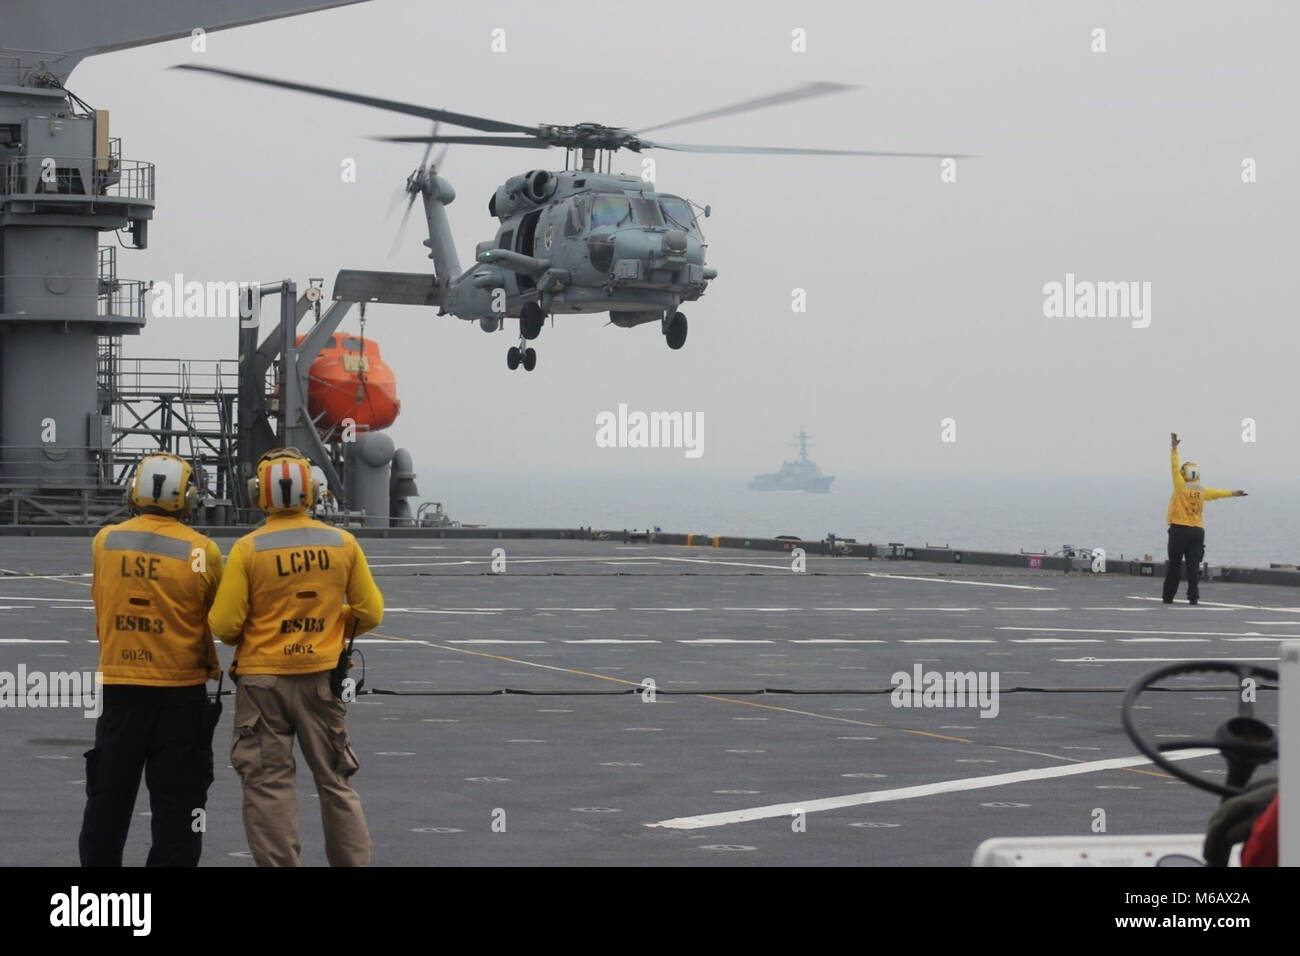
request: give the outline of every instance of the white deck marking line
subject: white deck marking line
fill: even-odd
[[[991,644],[998,642],[992,639],[965,639],[943,638],[932,638],[928,639],[903,639],[899,643],[908,644]]]
[[[480,564],[490,564],[493,559],[490,555],[467,557],[458,560],[449,555],[444,561],[404,562],[387,564],[371,563],[371,568],[431,567],[446,566],[458,566]],[[520,564],[566,562],[602,563],[610,559],[607,555],[586,557],[514,557],[509,559],[509,564]],[[641,559],[629,557],[623,560],[630,562],[653,559]]]
[[[678,829],[700,829],[773,818],[790,817],[796,810],[808,813],[923,797],[940,794],[990,788],[1038,780],[1060,778],[1095,772],[1122,769],[1150,764],[1150,759],[1143,757],[1122,757],[970,778],[963,778],[907,787],[865,792],[716,813],[674,818],[644,825],[648,827]],[[1173,760],[1195,759],[1219,752],[1206,748],[1197,750],[1165,754],[1167,758]]]
[[[1137,630],[1091,628],[1039,627],[1011,626],[999,626],[998,630],[1020,631],[1113,634],[1142,635],[1164,635],[1190,637],[1254,637],[1265,636],[1257,632],[1215,632],[1141,629]],[[1300,638],[1300,634],[1283,634],[1270,636]]]
[[[1202,600],[1197,607],[1215,609],[1237,609],[1262,610],[1271,612],[1300,614],[1300,607],[1267,606],[1206,601]],[[1157,602],[1163,599],[1144,595],[1130,595],[1128,599]]]
[[[69,579],[84,578],[90,578],[94,575],[90,572],[59,574],[37,574],[12,571],[8,569],[0,569],[10,577],[15,580],[23,579],[30,580],[38,579],[43,580],[53,580],[71,584],[80,584],[87,587],[92,586],[88,582]]]
[[[996,606],[991,609],[1001,611],[1044,611],[1051,612],[1072,610],[1068,607],[1032,606],[1004,606],[1000,607]]]
[[[1097,644],[1106,643],[1103,639],[1087,638],[1030,638],[1026,639],[1010,639],[1009,643],[1026,644],[1075,644],[1090,643]]]
[[[788,571],[790,566],[790,558],[774,558],[771,563],[765,564],[725,561],[712,559],[658,556],[662,560],[690,563],[699,563],[716,565],[758,568],[766,570]]]
[[[920,581],[930,583],[939,583],[958,584],[1013,589],[1041,591],[1051,591],[1056,589],[1049,587],[963,580],[964,579],[914,576],[883,573],[879,572],[863,572],[864,576],[893,579]]]
[[[839,611],[862,612],[871,612],[895,610],[892,608],[870,607],[816,607],[812,610],[819,611],[828,611],[832,612]]]
[[[494,616],[500,612],[491,610],[435,609],[395,607],[384,607],[385,613],[433,614],[482,616]]]
[[[529,645],[543,644],[547,642],[540,640],[493,639],[463,639],[461,640],[449,640],[445,643],[459,645]]]
[[[1195,657],[1149,657],[1127,658],[1102,658],[1094,657],[1072,658],[1056,658],[1053,662],[1080,663],[1170,663],[1190,661],[1210,660],[1219,661],[1264,662],[1277,663],[1277,657],[1260,657],[1216,656],[1203,655]]]
[[[740,639],[718,638],[704,638],[700,639],[681,639],[676,642],[689,645],[744,644],[770,644],[775,643],[771,640],[765,639]]]
[[[713,610],[712,608],[700,607],[634,607],[629,609],[630,611],[645,612],[685,612],[708,611]]]
[[[567,639],[562,642],[568,644],[657,644],[662,642],[654,639],[615,639],[605,638],[603,639]]]
[[[792,639],[788,642],[798,644],[883,644],[888,642],[883,640],[861,639],[824,638],[820,639]]]
[[[755,606],[738,606],[734,607],[724,607],[719,610],[726,611],[744,611],[767,612],[779,612],[802,611],[802,608],[794,607],[777,607]]]
[[[69,640],[55,639],[39,639],[17,638],[0,638],[0,644],[68,644]]]
[[[1209,643],[1211,639],[1202,637],[1188,637],[1184,638],[1172,637],[1141,637],[1137,638],[1118,638],[1116,643]]]
[[[57,598],[25,596],[0,595],[0,600],[32,601],[45,602],[77,602],[85,604],[85,598]]]
[[[573,611],[578,612],[613,611],[618,609],[614,607],[539,607],[534,609],[537,611]]]

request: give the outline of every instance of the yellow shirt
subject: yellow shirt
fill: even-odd
[[[1171,452],[1172,475],[1174,488],[1167,511],[1167,524],[1194,527],[1203,527],[1202,513],[1205,502],[1232,496],[1232,491],[1204,487],[1198,482],[1188,482],[1182,477],[1177,449],[1173,448]]]
[[[99,530],[92,543],[93,584],[92,590],[100,652],[99,668],[105,684],[131,684],[151,686],[184,686],[201,684],[221,673],[206,616],[222,576],[221,552],[213,541],[172,517],[144,514]]]
[[[314,673],[334,668],[348,637],[374,629],[383,618],[383,597],[376,586],[363,553],[352,533],[322,523],[301,512],[269,516],[262,526],[237,541],[230,552],[227,567],[208,619],[213,633],[225,643],[238,646],[237,674],[291,674]]]

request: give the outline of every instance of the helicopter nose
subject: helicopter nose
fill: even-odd
[[[684,254],[687,250],[688,246],[688,242],[686,234],[682,231],[678,230],[671,230],[663,235],[661,245],[662,250],[665,254],[676,255]]]

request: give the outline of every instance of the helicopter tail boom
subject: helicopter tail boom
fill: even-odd
[[[457,255],[446,212],[446,206],[455,199],[455,192],[450,183],[436,174],[431,166],[420,186],[425,208],[429,236],[423,243],[430,251],[429,256],[433,260],[436,274],[443,283],[450,283],[460,276],[462,270]]]

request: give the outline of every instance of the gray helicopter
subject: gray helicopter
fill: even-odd
[[[656,149],[698,153],[877,156],[957,159],[958,154],[663,143],[642,138],[649,131],[793,102],[854,88],[845,84],[814,82],[634,131],[592,123],[528,126],[208,66],[184,64],[175,67],[341,100],[433,120],[431,135],[375,137],[386,142],[426,144],[424,158],[405,184],[407,203],[403,226],[417,197],[422,199],[428,226],[427,248],[434,265],[434,275],[353,270],[339,271],[333,298],[353,301],[436,306],[439,314],[475,321],[487,332],[500,331],[506,317],[520,320],[520,341],[507,352],[508,368],[535,369],[537,351],[526,343],[537,339],[549,314],[608,313],[611,323],[623,329],[658,321],[669,349],[680,349],[686,342],[688,325],[679,305],[699,299],[718,271],[706,263],[707,245],[696,212],[708,217],[711,208],[660,190],[643,177],[611,172],[611,160],[616,151]],[[456,253],[445,210],[457,194],[437,170],[442,158],[429,162],[434,143],[469,145],[567,151],[564,171],[532,170],[510,178],[489,198],[488,212],[500,221],[495,239],[477,245],[474,265],[464,270]],[[500,135],[440,135],[441,123]]]

